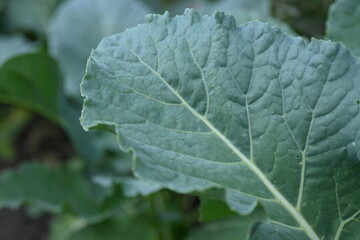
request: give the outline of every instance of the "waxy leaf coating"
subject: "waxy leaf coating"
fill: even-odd
[[[85,129],[110,127],[117,133],[121,148],[135,151],[134,169],[137,176],[158,182],[171,189],[181,192],[205,189],[212,186],[223,187],[235,194],[230,199],[246,200],[246,211],[256,200],[265,210],[269,218],[257,227],[252,239],[357,239],[360,233],[360,167],[359,163],[360,125],[359,105],[360,89],[360,61],[341,45],[313,39],[308,45],[303,39],[292,37],[266,24],[253,22],[237,27],[234,18],[219,12],[203,17],[191,10],[186,10],[184,14],[173,18],[167,13],[163,15],[148,15],[145,23],[121,33],[104,39],[92,53],[88,61],[87,72],[82,83],[82,93],[85,99],[81,121]]]

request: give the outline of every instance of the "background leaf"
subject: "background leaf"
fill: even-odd
[[[8,29],[13,30],[33,31],[34,32],[41,35],[44,35],[46,31],[48,22],[57,6],[62,0],[5,0],[5,7],[4,11],[5,15],[5,24]]]
[[[81,157],[89,162],[93,162],[102,158],[104,153],[104,149],[117,148],[115,143],[109,144],[100,147],[100,144],[95,141],[95,136],[99,139],[108,133],[97,134],[95,133],[88,134],[83,131],[78,119],[80,115],[78,108],[74,107],[72,103],[64,97],[61,91],[62,84],[60,71],[57,64],[54,59],[45,54],[39,53],[31,53],[27,54],[16,56],[6,61],[0,69],[0,101],[22,107],[35,112],[60,125],[64,128],[71,140],[78,153]]]
[[[72,240],[99,240],[104,239],[111,240],[115,240],[120,238],[128,240],[136,240],[140,239],[149,240],[154,240],[158,239],[155,231],[149,224],[138,219],[124,218],[120,218],[116,219],[110,219],[104,222],[97,224],[92,225],[87,227],[72,235],[69,239]]]
[[[0,175],[0,207],[18,207],[25,203],[36,209],[58,213],[62,211],[64,207],[68,207],[73,212],[82,217],[93,217],[98,214],[103,200],[106,195],[101,189],[80,175],[78,170],[67,167],[52,167],[39,163],[35,163],[22,164],[20,167],[14,170],[4,170]]]
[[[28,42],[25,38],[20,35],[14,35],[10,36],[4,35],[0,35],[0,66],[7,60],[12,57],[16,55],[19,55],[30,51],[33,49],[33,45]]]
[[[203,0],[204,1],[198,1],[194,3],[195,7],[194,8],[199,10],[201,12],[205,12],[209,14],[217,10],[222,11],[229,13],[233,13],[234,10],[243,9],[251,12],[255,12],[259,14],[259,16],[270,16],[271,14],[271,1],[267,0],[251,0],[253,1],[245,0],[229,0],[215,1],[211,2]]]
[[[59,7],[51,23],[48,36],[50,51],[59,62],[64,75],[64,88],[65,94],[80,102],[79,85],[84,74],[87,58],[90,53],[92,48],[95,48],[102,38],[124,30],[135,25],[143,20],[146,13],[150,12],[150,10],[137,1],[129,0],[69,0]]]
[[[354,55],[360,56],[360,46],[359,42],[360,32],[360,6],[358,0],[338,0],[330,6],[329,17],[327,21],[326,29],[327,33],[327,37],[332,40],[341,42],[352,51]]]
[[[38,53],[28,54],[15,57],[9,60],[0,67],[0,101],[13,104],[24,106],[47,117],[54,122],[59,122],[59,113],[58,102],[59,94],[58,90],[60,83],[60,73],[58,72],[57,65],[54,60],[45,54]],[[46,92],[42,90],[46,88]]]
[[[17,152],[17,148],[15,145],[17,138],[31,118],[29,113],[21,109],[15,108],[9,108],[7,113],[3,114],[6,116],[2,116],[3,113],[0,110],[0,129],[2,129],[0,132],[0,159],[8,162],[14,160]]]
[[[258,215],[254,214],[251,216],[238,216],[216,221],[210,222],[212,223],[207,223],[202,226],[198,228],[193,230],[185,240],[215,240],[219,239],[234,240],[243,240],[250,239],[252,227],[254,223],[260,219]]]

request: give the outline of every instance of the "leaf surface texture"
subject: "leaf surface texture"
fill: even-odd
[[[203,17],[191,10],[186,10],[183,16],[170,17],[168,13],[161,15],[147,15],[147,22],[125,32],[104,39],[88,60],[87,72],[82,83],[82,93],[85,99],[81,120],[85,129],[106,125],[112,127],[118,136],[120,145],[124,150],[134,149],[137,158],[134,164],[135,173],[143,178],[159,182],[169,188],[179,192],[187,192],[217,186],[233,191],[231,199],[245,199],[253,204],[254,199],[263,206],[268,216],[268,221],[257,230],[254,239],[260,239],[273,234],[274,239],[352,239],[359,234],[360,204],[358,200],[360,176],[358,146],[360,142],[359,124],[360,120],[358,99],[360,94],[359,61],[339,44],[314,39],[307,45],[302,39],[283,34],[280,30],[258,22],[253,22],[237,27],[234,18],[219,12]]]

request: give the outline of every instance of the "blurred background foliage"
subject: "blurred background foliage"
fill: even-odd
[[[138,178],[132,174],[131,153],[121,152],[117,147],[115,138],[111,133],[97,132],[84,132],[78,120],[82,106],[79,84],[84,73],[87,58],[103,37],[120,32],[142,22],[146,13],[163,13],[166,9],[173,15],[182,13],[186,7],[191,7],[203,14],[210,14],[217,9],[234,15],[239,25],[255,19],[280,27],[283,31],[295,36],[325,38],[325,25],[332,0],[314,0],[310,1],[294,0],[0,0],[0,234],[0,240],[25,239],[52,239],[56,240],[75,239],[120,239],[158,239],[163,240],[192,239],[246,239],[256,228],[255,222],[264,217],[261,207],[248,216],[240,216],[228,207],[221,192],[211,190],[200,193],[179,194],[166,190],[164,186]]]

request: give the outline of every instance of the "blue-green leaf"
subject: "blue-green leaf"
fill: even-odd
[[[126,150],[134,149],[137,158],[134,167],[136,174],[180,192],[202,189],[213,186],[226,188],[256,201],[263,206],[269,219],[256,234],[265,240],[270,230],[275,232],[284,239],[352,239],[360,234],[360,167],[359,163],[360,125],[359,103],[360,89],[360,61],[341,45],[313,39],[308,45],[303,39],[283,34],[280,30],[258,22],[254,22],[237,27],[234,18],[217,12],[211,16],[202,16],[188,9],[182,16],[170,17],[168,13],[161,15],[147,15],[147,22],[120,34],[105,38],[91,55],[82,85],[82,93],[85,99],[81,120],[85,129],[107,126],[112,128],[118,134],[121,147]]]
[[[337,0],[331,5],[328,18],[326,32],[327,30],[327,37],[334,41],[338,41],[344,43],[344,45],[350,49],[355,55],[360,56],[360,45],[359,41],[360,35],[360,5],[358,0]]]

